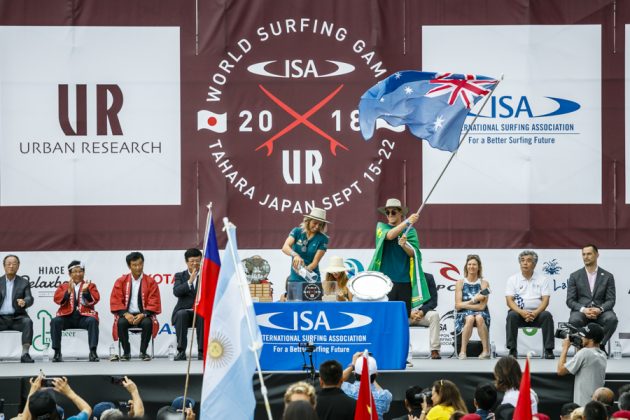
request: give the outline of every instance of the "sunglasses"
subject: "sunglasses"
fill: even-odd
[[[388,216],[393,215],[397,215],[399,212],[399,210],[395,209],[391,209],[393,210],[385,210],[385,214]]]
[[[477,254],[469,254],[468,256],[467,254],[467,259],[475,258],[476,259],[480,259],[479,255]]]

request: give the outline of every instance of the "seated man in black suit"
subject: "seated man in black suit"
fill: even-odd
[[[29,349],[32,342],[33,334],[33,324],[26,310],[29,307],[33,304],[34,300],[31,293],[29,280],[17,275],[19,268],[20,262],[18,257],[14,255],[6,255],[3,260],[3,264],[5,275],[0,278],[0,331],[9,330],[21,331],[22,335],[22,350],[21,363],[32,363],[34,362],[29,353]]]
[[[177,353],[175,360],[181,361],[187,359],[186,355],[188,328],[192,327],[193,313],[193,306],[195,302],[199,278],[199,271],[202,255],[201,250],[192,248],[185,251],[185,259],[188,269],[175,274],[173,293],[179,299],[172,313],[172,322],[175,326],[177,339]],[[195,323],[197,337],[198,351],[198,359],[203,361],[204,323],[204,319],[197,314]]]
[[[585,267],[576,271],[569,276],[566,303],[571,310],[569,323],[576,327],[581,327],[590,322],[595,322],[601,325],[605,333],[604,337],[600,344],[602,350],[616,329],[618,322],[617,316],[613,310],[616,298],[615,280],[612,274],[598,266],[597,262],[599,254],[596,245],[588,244],[582,248],[582,257]]]

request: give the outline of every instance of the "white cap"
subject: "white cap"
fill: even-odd
[[[368,372],[370,376],[377,373],[378,372],[376,359],[371,356],[368,356]],[[354,366],[356,374],[361,375],[363,366],[363,362],[364,356],[360,356],[356,361]]]

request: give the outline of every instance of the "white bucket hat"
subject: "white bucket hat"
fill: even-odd
[[[310,213],[310,214],[304,216],[306,217],[326,223],[330,223],[326,218],[326,211],[322,209],[314,207],[313,207]]]
[[[386,214],[385,211],[386,208],[397,208],[401,209],[403,216],[406,216],[408,212],[408,208],[403,206],[402,205],[400,201],[400,200],[393,198],[388,198],[386,202],[385,206],[378,208],[378,211],[383,214]]]
[[[329,263],[325,270],[328,273],[343,272],[347,271],[347,269],[344,264],[343,259],[342,257],[338,256],[331,256]]]

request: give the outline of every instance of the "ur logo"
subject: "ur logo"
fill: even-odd
[[[41,334],[34,336],[32,344],[33,348],[38,351],[44,351],[49,348],[51,343],[49,327],[52,316],[48,311],[44,310],[40,310],[37,314],[37,318],[41,323]]]
[[[114,84],[98,84],[95,86],[96,100],[96,134],[100,136],[104,136],[108,134],[108,125],[111,130],[112,135],[121,136],[123,133],[118,115],[122,108],[123,104],[123,93],[119,86]],[[62,131],[68,136],[86,136],[88,124],[88,108],[87,97],[88,85],[84,84],[75,85],[75,108],[74,112],[75,118],[74,127],[70,120],[70,93],[69,85],[61,83],[58,87],[58,111],[59,121]]]

